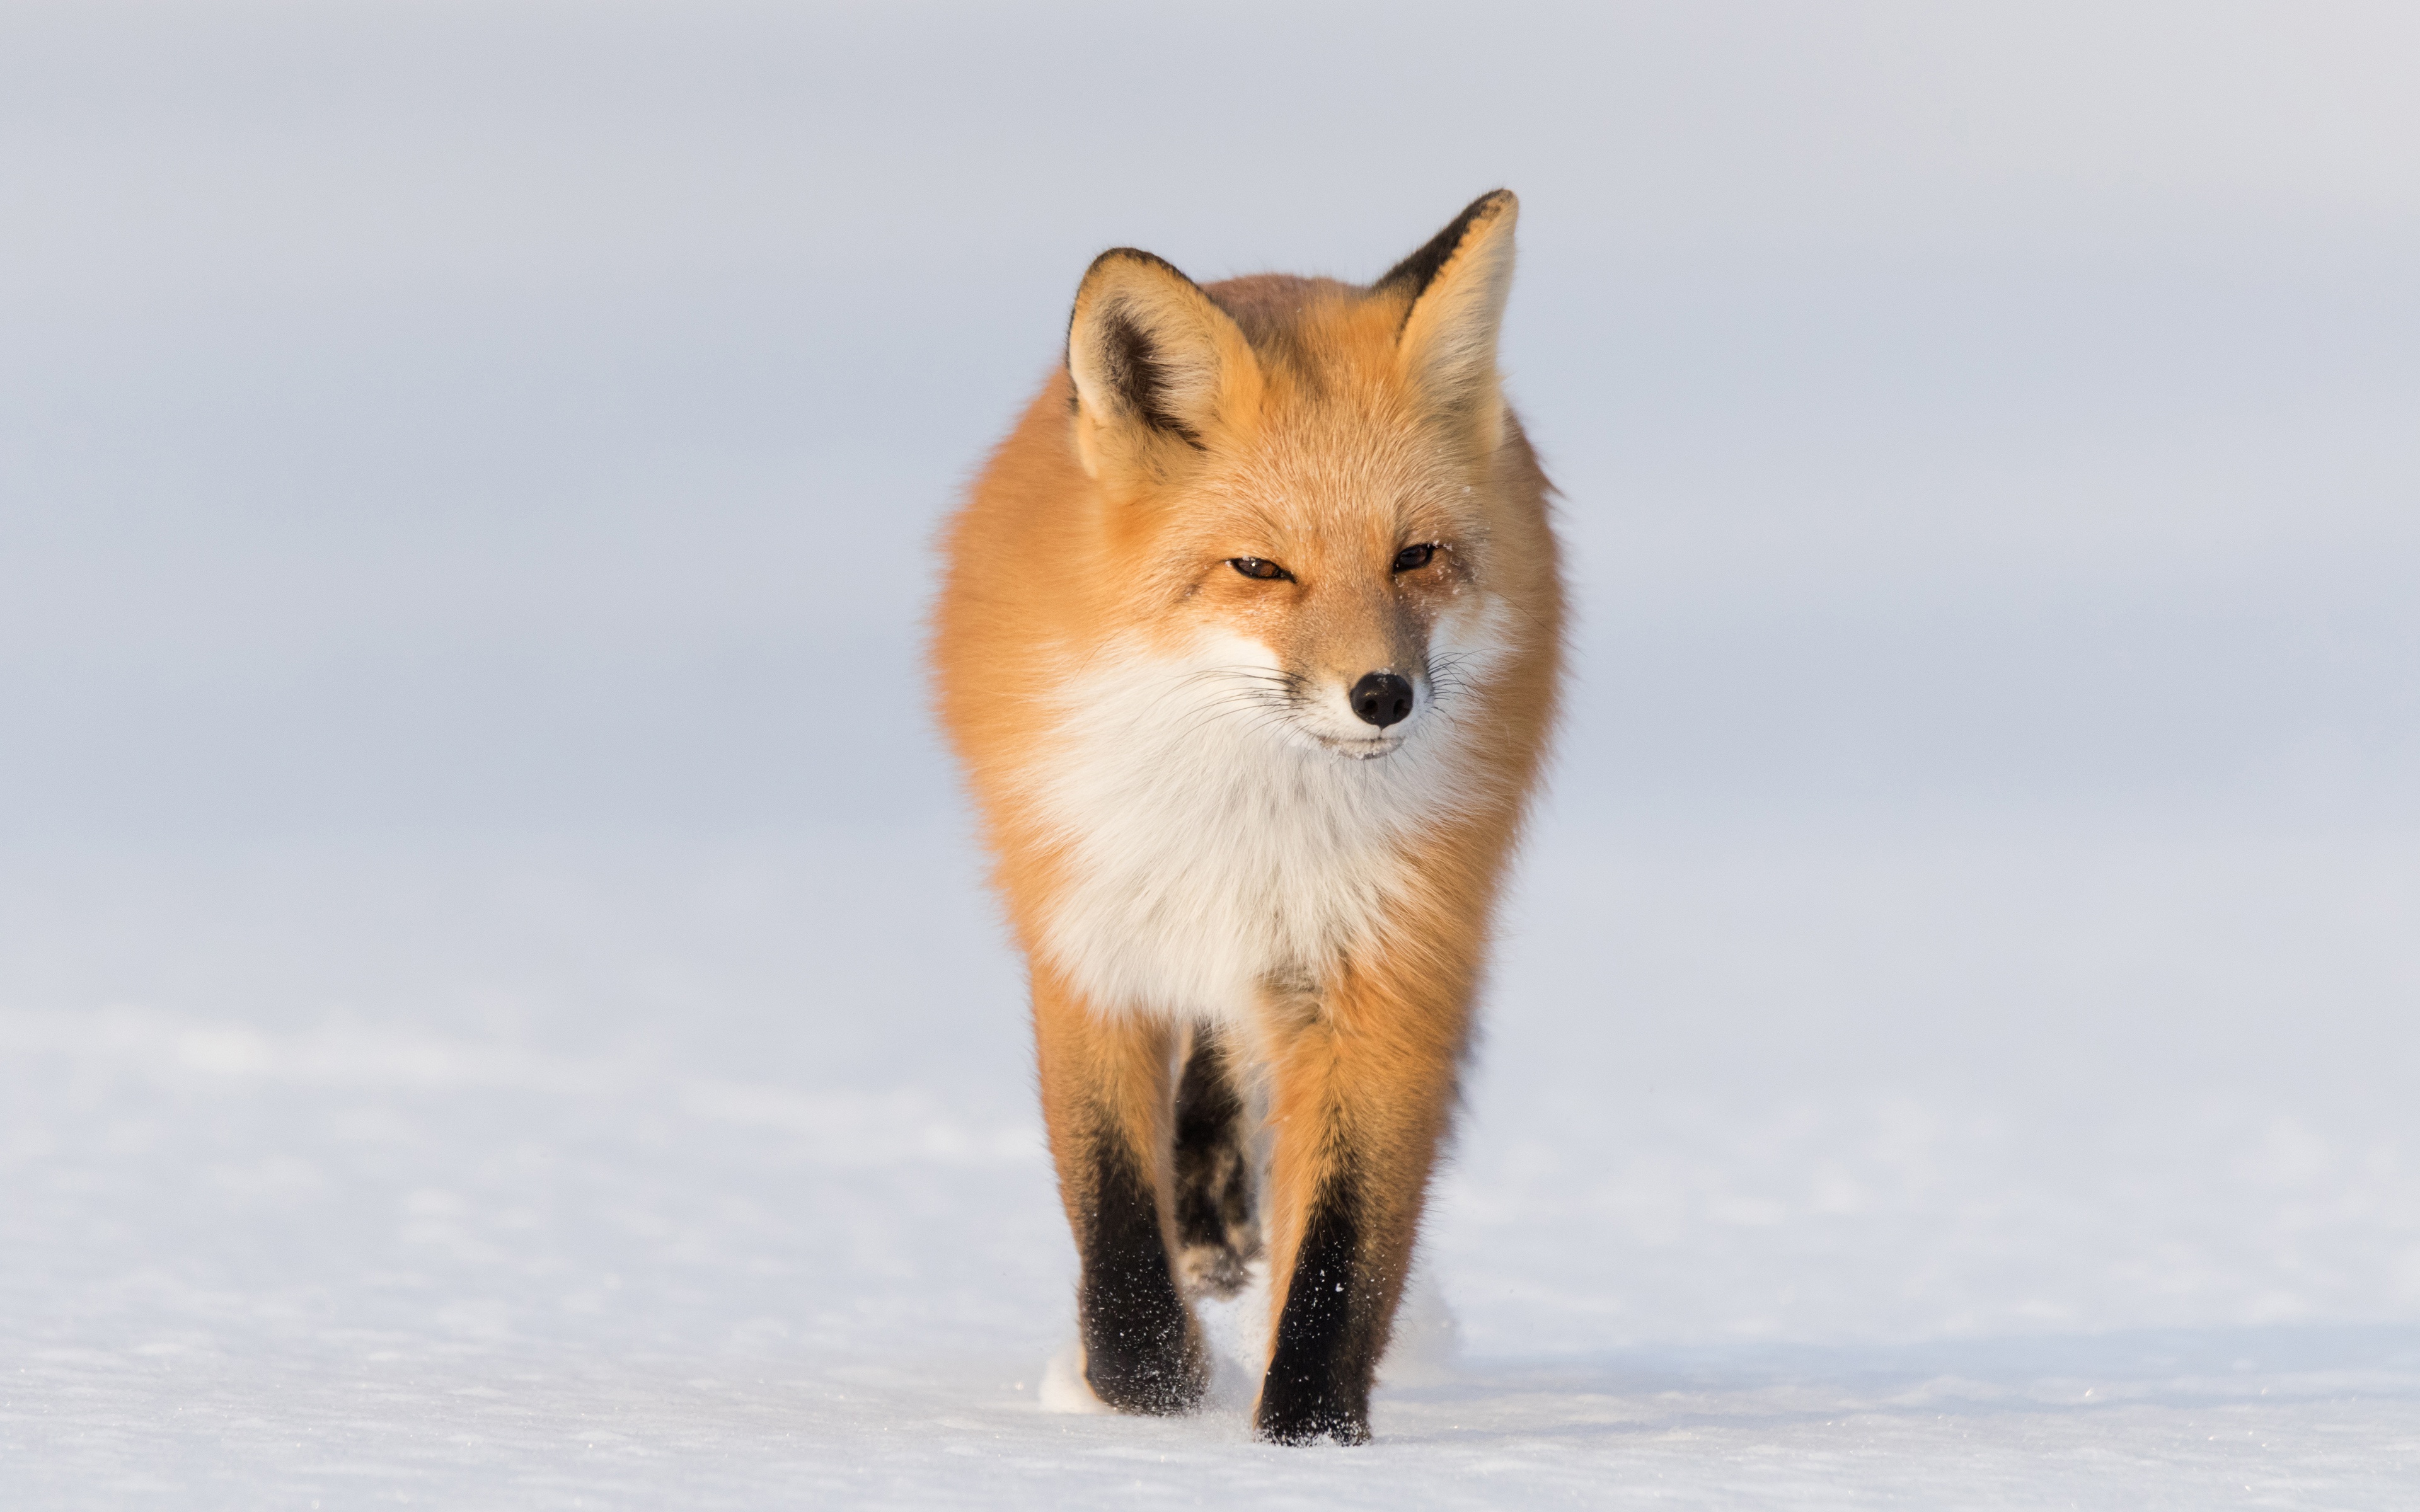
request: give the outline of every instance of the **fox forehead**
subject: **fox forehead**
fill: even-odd
[[[1190,489],[1180,511],[1192,535],[1206,548],[1234,547],[1263,554],[1295,552],[1389,557],[1404,545],[1473,539],[1483,534],[1483,501],[1449,458],[1422,455],[1419,440],[1360,430],[1329,436],[1309,435],[1280,424],[1230,469],[1215,467]]]
[[[1264,275],[1206,285],[1203,292],[1236,319],[1251,347],[1261,380],[1243,412],[1227,416],[1201,473],[1184,490],[1187,520],[1203,536],[1245,540],[1290,550],[1392,550],[1390,545],[1483,534],[1485,499],[1475,486],[1481,471],[1453,439],[1427,420],[1395,362],[1401,306],[1335,281]]]

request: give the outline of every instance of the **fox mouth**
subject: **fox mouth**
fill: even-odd
[[[1386,757],[1400,748],[1404,743],[1403,736],[1383,735],[1363,739],[1342,739],[1311,732],[1311,737],[1326,750],[1356,760],[1370,761]]]

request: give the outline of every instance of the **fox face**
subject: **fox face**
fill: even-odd
[[[1260,447],[1169,501],[1173,551],[1165,609],[1149,639],[1165,659],[1188,666],[1202,694],[1231,717],[1258,723],[1272,738],[1333,758],[1384,759],[1424,733],[1438,705],[1483,673],[1490,626],[1485,520],[1470,501],[1480,484],[1460,481],[1460,471],[1402,465],[1422,438],[1405,434],[1395,455],[1362,435],[1324,454],[1278,422]]]
[[[1103,255],[1084,279],[1071,324],[1069,353],[1077,454],[1099,487],[1100,572],[1125,589],[1117,616],[1189,690],[1160,693],[1170,712],[1209,710],[1328,758],[1375,762],[1422,738],[1437,709],[1482,682],[1503,640],[1494,517],[1526,481],[1499,475],[1507,420],[1496,379],[1494,347],[1512,264],[1512,200],[1482,199],[1428,247],[1367,290],[1314,279],[1245,279],[1202,291],[1156,257],[1123,250]]]

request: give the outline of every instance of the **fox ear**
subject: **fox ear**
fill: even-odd
[[[1491,452],[1501,441],[1504,419],[1496,362],[1497,336],[1513,270],[1518,200],[1510,191],[1497,190],[1478,198],[1428,243],[1381,277],[1373,291],[1400,297],[1407,306],[1398,339],[1398,371],[1441,417],[1470,426],[1482,451]]]
[[[1162,479],[1188,468],[1217,432],[1249,415],[1260,383],[1257,364],[1238,326],[1184,274],[1161,258],[1132,249],[1114,249],[1094,259],[1079,287],[1070,323],[1066,361],[1077,398],[1076,439],[1087,473],[1106,481]]]

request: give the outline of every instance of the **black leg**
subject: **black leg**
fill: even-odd
[[[1312,1206],[1276,1329],[1273,1351],[1259,1404],[1255,1427],[1263,1438],[1296,1445],[1328,1440],[1348,1445],[1369,1441],[1369,1397],[1378,1354],[1384,1344],[1386,1288],[1360,1254],[1360,1227],[1356,1215],[1356,1181],[1349,1165],[1340,1167]]]
[[[1261,1253],[1262,1240],[1255,1204],[1248,1121],[1234,1067],[1216,1028],[1196,1028],[1175,1098],[1173,1166],[1174,1213],[1180,1275],[1194,1291],[1222,1298],[1233,1296],[1248,1281],[1248,1267]]]
[[[1086,1354],[1086,1379],[1100,1400],[1120,1411],[1162,1415],[1189,1412],[1198,1406],[1207,1382],[1209,1362],[1174,1282],[1152,1186],[1123,1140],[1106,1131],[1094,1145],[1093,1203],[1084,1227],[1079,1316]]]

